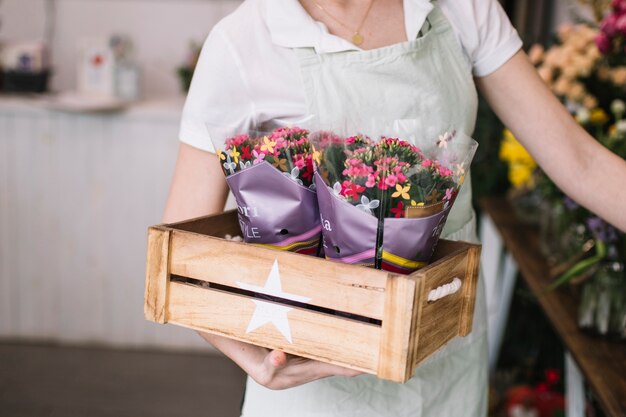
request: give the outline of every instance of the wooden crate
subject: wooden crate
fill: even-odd
[[[236,211],[173,224],[150,227],[148,235],[148,252],[144,310],[146,319],[159,323],[170,323],[366,372],[388,380],[405,383],[412,375],[417,365],[456,336],[465,336],[471,332],[479,262],[480,246],[463,242],[440,240],[432,264],[407,276],[359,266],[342,264],[321,259],[222,239],[226,234],[239,235],[240,231]],[[450,282],[456,277],[462,281],[461,290],[436,301],[427,301],[430,291]]]

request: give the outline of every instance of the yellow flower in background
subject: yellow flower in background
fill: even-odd
[[[590,116],[590,123],[600,125],[604,124],[609,121],[609,117],[607,113],[602,109],[601,108],[597,108],[593,110],[592,109]]]
[[[220,160],[226,160],[226,156],[225,155],[222,151],[222,150],[219,149],[216,151],[218,156]]]
[[[515,162],[524,163],[531,166],[537,166],[531,155],[526,150],[517,140],[510,130],[506,129],[505,128],[503,141],[501,143],[499,156],[501,160],[509,162]]]
[[[531,188],[534,186],[533,173],[536,167],[536,163],[532,157],[524,147],[519,143],[510,130],[504,129],[504,137],[501,143],[499,155],[500,159],[508,163],[509,167],[508,176],[510,182],[516,189],[524,186]]]
[[[525,164],[514,163],[509,166],[508,177],[512,185],[516,188],[520,188],[524,186],[531,188],[534,186],[534,182],[533,177],[534,167],[531,167]]]

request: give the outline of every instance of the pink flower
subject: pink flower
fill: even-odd
[[[295,160],[295,166],[300,170],[302,170],[305,166],[306,165],[304,159],[301,157],[300,157]]]
[[[371,173],[368,177],[367,181],[365,184],[365,186],[369,188],[373,188],[376,184],[376,176],[372,174]]]
[[[425,159],[422,163],[421,165],[426,168],[431,167],[433,165],[433,161],[429,159]]]
[[[253,165],[259,164],[259,163],[263,162],[266,155],[266,154],[261,152],[257,152],[257,150],[253,150],[253,153],[252,151],[254,158]]]
[[[387,175],[389,176],[385,177],[385,184],[389,187],[393,187],[396,185],[397,181],[397,177],[394,175]]]
[[[601,31],[605,33],[608,37],[612,37],[616,34],[617,30],[616,23],[617,25],[617,15],[613,14],[610,14],[603,20],[600,26]]]
[[[453,188],[448,188],[445,193],[445,195],[443,198],[444,201],[449,201],[452,199],[453,193]]]
[[[247,134],[243,134],[228,139],[225,141],[226,147],[227,149],[235,147],[239,147],[243,142],[250,140],[250,138]]]
[[[617,20],[615,26],[618,31],[622,33],[621,34],[626,36],[626,14],[622,14]]]
[[[607,34],[603,32],[601,32],[595,39],[595,41],[596,45],[602,54],[606,54],[610,52],[611,48],[611,40]]]
[[[444,177],[448,177],[453,175],[453,171],[446,167],[441,166],[440,168],[439,166],[439,174]]]

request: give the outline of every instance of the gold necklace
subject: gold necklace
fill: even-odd
[[[364,40],[363,36],[360,31],[368,16],[374,2],[374,0],[370,0],[370,3],[362,20],[359,26],[354,32],[352,28],[349,27],[335,17],[330,13],[322,6],[315,0],[313,0],[315,6],[323,12],[334,21],[348,30],[353,33],[352,39],[353,43],[358,46],[362,44]]]

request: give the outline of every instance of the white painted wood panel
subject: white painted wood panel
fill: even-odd
[[[0,102],[0,337],[31,339],[130,347],[209,348],[194,332],[171,326],[160,326],[143,320],[143,293],[147,226],[160,222],[178,147],[177,135],[181,103],[140,106],[125,114],[105,115],[70,114],[34,108],[26,102]]]

